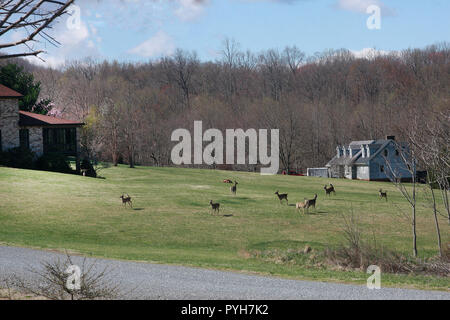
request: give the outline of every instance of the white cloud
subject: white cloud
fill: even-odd
[[[194,20],[202,14],[203,14],[205,7],[209,2],[209,0],[179,0],[175,1],[179,4],[179,6],[175,11],[175,15],[179,17],[181,20],[186,21]]]
[[[137,55],[144,57],[154,57],[164,55],[169,55],[173,53],[175,49],[175,46],[173,42],[172,38],[162,31],[158,31],[154,36],[140,44],[134,48],[128,51],[129,53]]]
[[[96,30],[92,29],[81,19],[79,26],[76,28],[68,28],[65,18],[60,20],[55,26],[51,33],[51,35],[61,44],[55,48],[52,45],[46,44],[44,49],[46,52],[38,56],[45,61],[43,61],[35,57],[28,57],[29,61],[34,64],[56,68],[63,66],[67,60],[74,59],[79,59],[80,57],[93,56],[97,56],[99,52],[95,41],[99,42],[97,36],[95,38]]]
[[[80,26],[77,28],[70,29],[66,27],[66,25],[62,23],[61,24],[63,27],[61,31],[56,35],[56,39],[61,43],[61,46],[70,46],[70,47],[78,45],[81,42],[85,40],[89,37],[89,32],[88,28],[85,23],[81,20]]]
[[[356,51],[351,50],[351,53],[357,58],[361,58],[372,59],[379,56],[383,56],[392,54],[396,54],[395,53],[394,51],[390,51],[378,50],[374,48],[363,48],[362,50]]]

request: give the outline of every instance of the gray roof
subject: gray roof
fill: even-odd
[[[345,165],[349,165],[353,163],[360,157],[362,153],[360,149],[353,157],[343,156],[342,156],[338,158],[336,154],[326,165],[327,166]],[[353,148],[351,149],[355,149],[357,148]]]
[[[361,145],[368,145],[370,149],[370,157],[361,158],[362,152],[360,149],[353,157],[346,156],[342,156],[338,158],[336,154],[326,165],[327,167],[331,166],[342,165],[349,165],[353,164],[360,165],[368,165],[369,161],[370,161],[380,153],[389,143],[394,140],[379,139],[379,140],[353,141],[348,145],[343,147],[347,149],[350,147],[352,150],[361,148]]]
[[[374,140],[366,140],[362,141],[353,141],[348,145],[351,147],[355,146],[360,147],[362,145],[366,145],[371,144],[376,141]]]

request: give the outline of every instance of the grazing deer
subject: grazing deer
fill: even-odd
[[[123,196],[125,195],[123,193],[120,198],[122,199],[122,202],[125,207],[127,203],[129,204],[132,209],[132,202],[131,198],[127,193],[127,197]]]
[[[310,207],[314,207],[315,210],[316,208],[317,193],[316,195],[315,193],[315,197],[312,199],[308,200],[308,204],[307,209]]]
[[[229,179],[225,179],[224,178],[223,183],[234,183]]]
[[[328,188],[326,184],[324,187],[325,192],[326,190],[326,195],[330,195],[332,191],[333,192],[335,196],[336,193],[334,187],[330,182],[330,187]]]
[[[212,200],[210,200],[211,210],[214,210],[215,213],[217,210],[218,214],[220,212],[219,210],[220,204],[218,203],[213,203]]]
[[[385,198],[387,202],[387,191],[384,191],[383,193],[382,189],[379,189],[379,197],[380,199]]]
[[[306,209],[306,213],[309,207],[309,200],[308,200],[305,198],[304,202],[297,202],[296,205],[296,209],[298,210],[303,209],[303,212],[304,214]]]
[[[288,194],[279,194],[279,193],[278,189],[275,193],[278,197],[280,201],[280,205],[281,203],[281,202],[284,198],[287,202],[288,205]]]
[[[230,188],[231,194],[232,192],[235,196],[236,195],[237,187],[238,182],[236,180],[234,183],[234,186],[231,186]]]

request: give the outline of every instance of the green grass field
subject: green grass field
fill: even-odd
[[[406,202],[390,183],[380,183],[291,176],[264,176],[252,173],[189,169],[140,167],[133,169],[120,166],[104,169],[100,174],[106,179],[96,179],[79,176],[36,171],[0,168],[0,242],[4,244],[49,249],[66,249],[92,256],[185,265],[281,276],[288,278],[330,281],[365,284],[368,276],[362,271],[336,271],[327,267],[265,259],[252,253],[268,251],[292,252],[302,250],[308,243],[316,252],[343,241],[342,231],[343,215],[352,212],[357,216],[366,235],[377,239],[378,243],[408,254],[412,253],[410,222],[399,211],[410,212]],[[435,230],[432,212],[426,203],[424,193],[420,192],[417,225],[419,256],[429,257],[437,254]],[[424,276],[390,275],[382,274],[382,286],[408,287],[449,290],[450,279]],[[309,215],[297,213],[294,206],[281,205],[273,192],[289,193],[290,204],[318,195],[317,210]],[[450,228],[445,219],[440,218],[443,244],[450,242]],[[134,209],[124,208],[119,197],[124,192],[133,197]],[[239,181],[237,196],[231,195],[228,185],[221,182],[227,178]],[[337,196],[326,197],[322,186],[331,181],[337,190]],[[211,215],[209,203],[210,199],[221,204],[221,215]],[[389,203],[378,199],[378,188],[388,189]]]

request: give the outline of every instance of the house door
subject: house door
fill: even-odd
[[[352,173],[352,179],[356,179],[357,177],[357,167],[355,166],[350,167],[353,169],[351,169]]]

